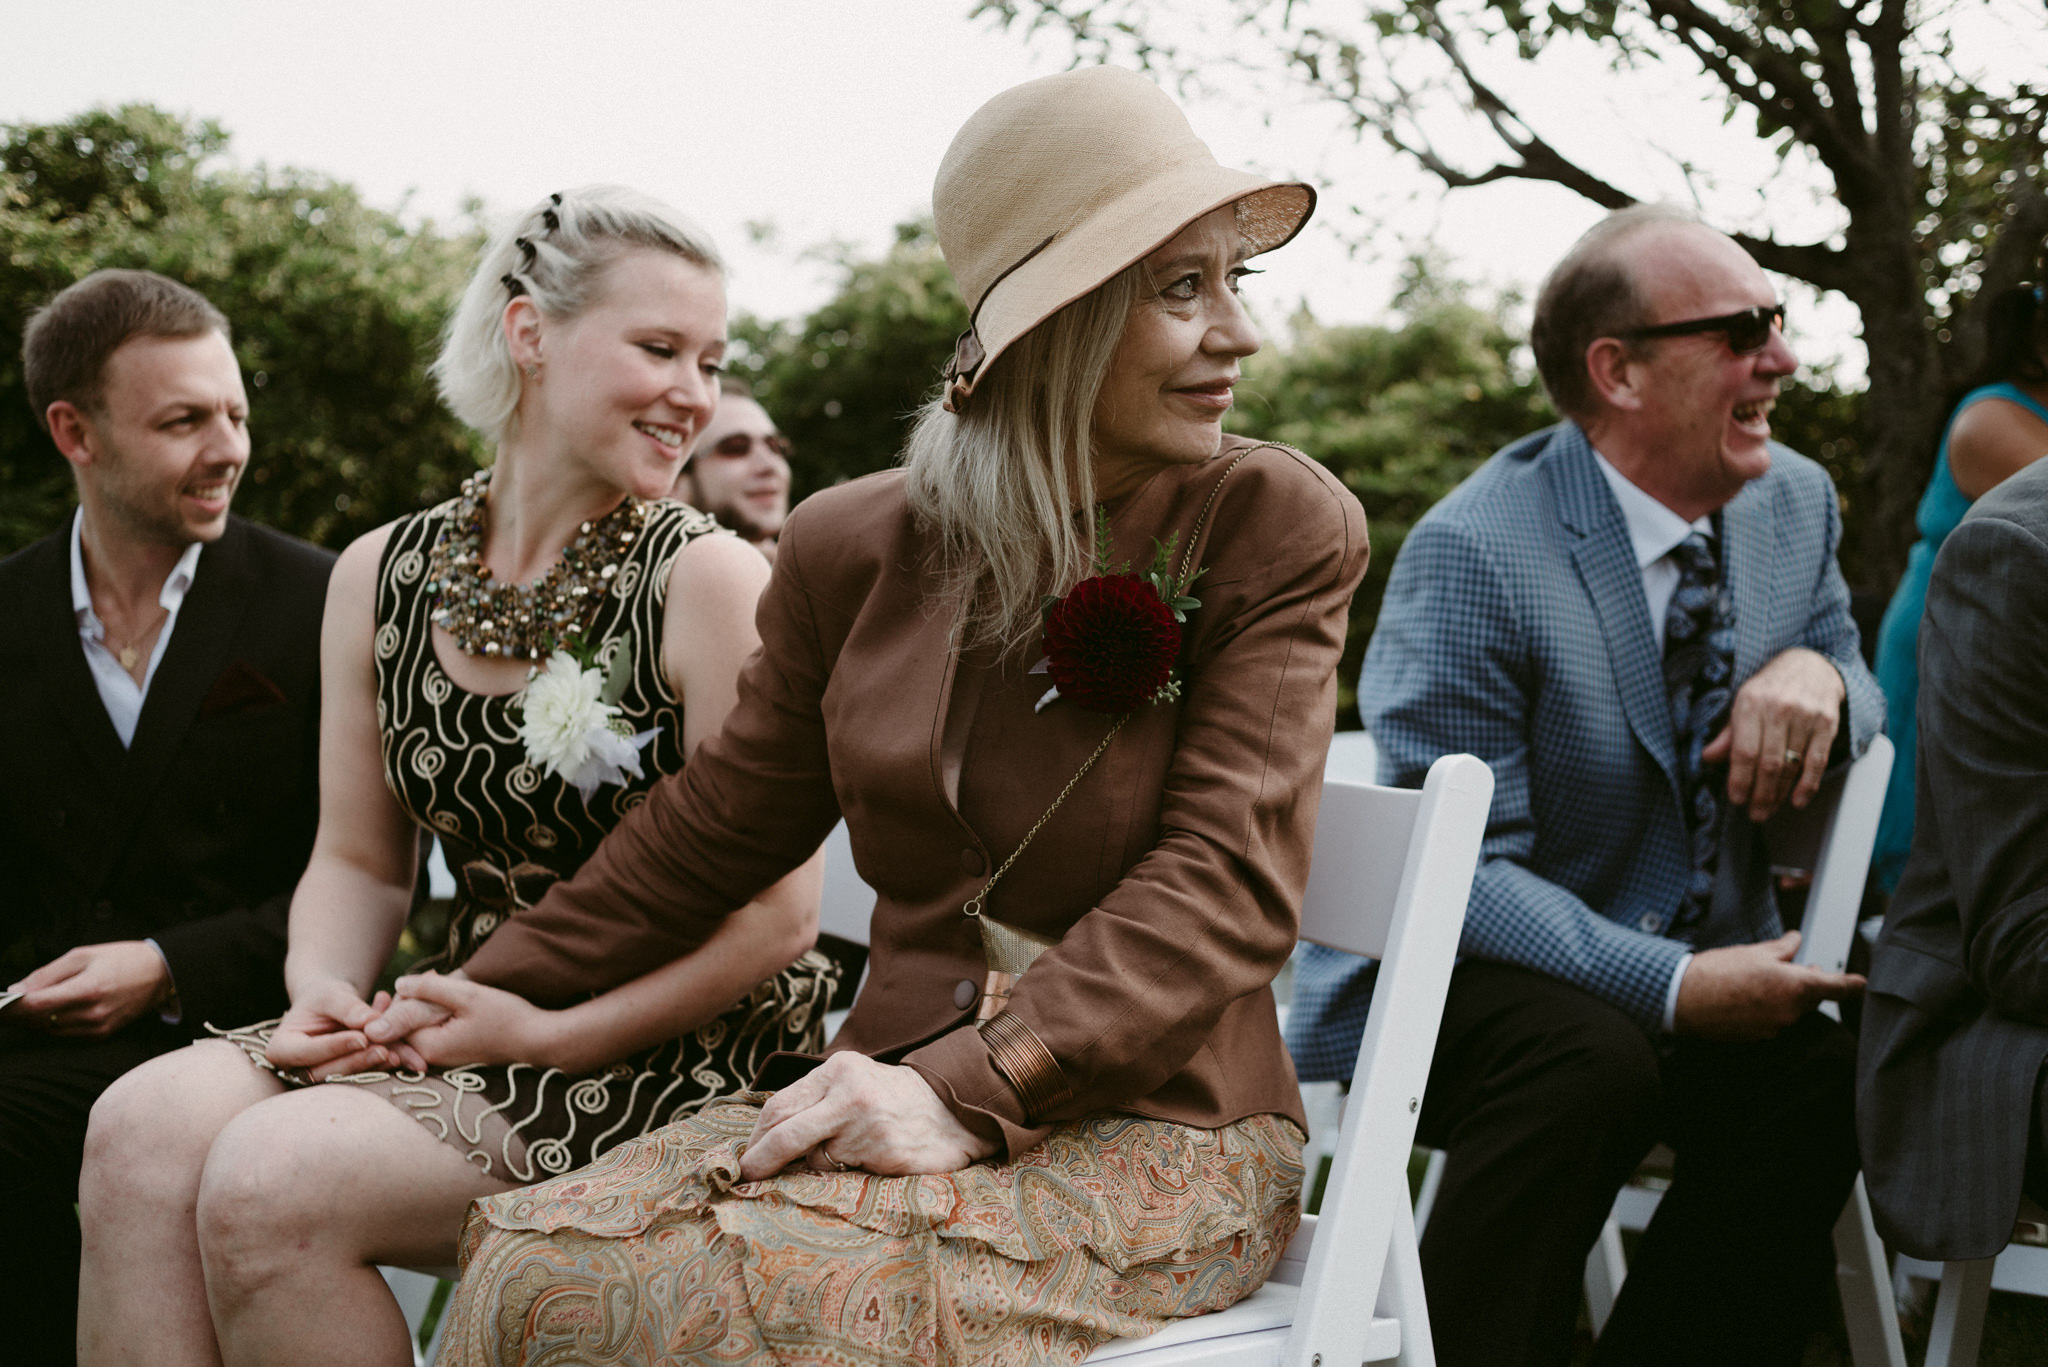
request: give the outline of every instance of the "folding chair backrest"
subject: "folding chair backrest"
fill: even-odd
[[[870,944],[870,924],[876,901],[876,893],[861,877],[855,866],[847,826],[842,820],[831,831],[824,844],[825,860],[820,918],[820,929],[862,946]]]
[[[1494,787],[1491,770],[1474,756],[1458,755],[1437,759],[1419,793],[1326,779],[1302,918],[1302,938],[1381,961],[1347,1107],[1284,1361],[1355,1362],[1371,1324],[1393,1232],[1408,1216],[1405,1172]]]
[[[1845,971],[1858,922],[1872,850],[1895,754],[1892,741],[1880,734],[1844,774],[1833,776],[1804,811],[1785,807],[1764,827],[1773,866],[1811,871],[1798,960],[1835,972]]]
[[[1358,730],[1337,732],[1333,737],[1326,759],[1325,778],[1361,784],[1375,784],[1379,782],[1377,745],[1369,732]]]

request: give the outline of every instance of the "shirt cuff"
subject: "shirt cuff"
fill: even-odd
[[[1689,952],[1679,958],[1667,989],[1660,1028],[1667,1034],[1675,1032],[1675,1018],[1682,980],[1695,955]]]
[[[145,937],[143,942],[156,952],[164,964],[165,975],[171,989],[159,1009],[160,1020],[165,1024],[174,1026],[182,1024],[182,1005],[179,998],[174,973],[162,948],[154,938]]]

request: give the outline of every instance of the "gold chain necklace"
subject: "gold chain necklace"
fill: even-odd
[[[603,518],[581,523],[577,535],[540,578],[528,585],[497,583],[481,557],[487,521],[487,493],[491,472],[484,469],[464,481],[456,508],[445,524],[430,553],[426,591],[434,595],[430,619],[452,635],[465,654],[516,659],[542,659],[579,636],[609,589],[644,525],[649,504],[632,496]]]
[[[963,915],[978,921],[982,933],[987,974],[976,1018],[977,1024],[986,1024],[1004,1008],[1015,982],[1043,950],[1052,947],[1058,941],[998,920],[986,914],[988,896],[1096,763],[1135,714],[1135,710],[1118,716],[1111,728],[985,884],[963,905]],[[1223,483],[1256,447],[1240,452],[1218,478],[1196,520],[1174,575],[1175,594],[1184,594],[1191,583],[1194,551]]]

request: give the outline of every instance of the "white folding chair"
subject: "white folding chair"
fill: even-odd
[[[1379,783],[1377,746],[1371,734],[1363,730],[1335,732],[1326,759],[1325,778],[1360,784],[1375,784]]]
[[[1880,734],[1845,774],[1833,778],[1806,810],[1783,809],[1765,829],[1773,865],[1812,872],[1797,960],[1837,972],[1845,970],[1858,921],[1873,842],[1894,757],[1893,742]],[[1883,1247],[1875,1232],[1864,1182],[1859,1174],[1834,1232],[1838,1286],[1855,1367],[1906,1367]],[[1603,1328],[1626,1273],[1620,1231],[1644,1229],[1661,1201],[1661,1191],[1633,1185],[1622,1190],[1603,1233],[1589,1254],[1585,1284],[1589,1310],[1596,1334]],[[1821,1008],[1838,1017],[1834,1003]]]
[[[1307,1217],[1265,1287],[1226,1311],[1179,1321],[1153,1336],[1105,1343],[1087,1359],[1127,1367],[1189,1367],[1193,1364],[1352,1364],[1393,1361],[1404,1367],[1433,1367],[1434,1358],[1404,1175],[1492,794],[1492,772],[1473,756],[1439,758],[1419,792],[1326,780],[1302,919],[1302,938],[1381,961],[1321,1215]]]

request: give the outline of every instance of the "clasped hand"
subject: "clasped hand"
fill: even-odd
[[[742,1159],[740,1176],[749,1181],[765,1179],[800,1160],[815,1170],[859,1169],[881,1175],[935,1174],[956,1171],[994,1152],[996,1147],[962,1125],[918,1072],[909,1066],[883,1064],[852,1052],[833,1055],[806,1076],[777,1092],[762,1108]]]
[[[1727,726],[1701,749],[1704,762],[1728,764],[1727,796],[1732,807],[1747,807],[1752,822],[1766,821],[1789,795],[1793,807],[1804,809],[1820,789],[1838,727],[1840,708],[1847,689],[1838,670],[1825,656],[1807,648],[1791,648],[1771,659],[1736,691]]]
[[[399,978],[396,996],[380,991],[367,1003],[347,984],[336,980],[301,994],[274,1034],[267,1055],[278,1066],[304,1068],[315,1080],[362,1070],[402,1068],[422,1072],[430,1065],[528,1063],[549,1063],[554,1040],[550,1028],[557,1016],[507,992],[454,976],[430,972]]]

